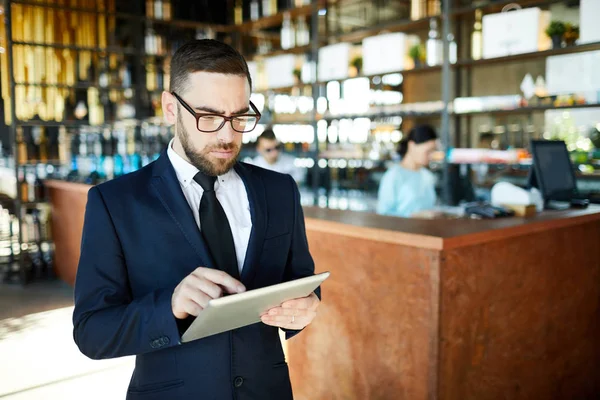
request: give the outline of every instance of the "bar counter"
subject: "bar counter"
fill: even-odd
[[[449,399],[453,400],[518,399],[591,399],[600,397],[600,215],[600,206],[579,210],[543,212],[533,217],[490,220],[415,220],[305,207],[307,236],[318,272],[331,271],[332,275],[323,285],[323,303],[313,324],[288,343],[288,359],[296,400],[336,399]],[[88,186],[58,181],[47,181],[53,214],[52,226],[56,249],[55,264],[60,277],[72,285],[75,276]]]

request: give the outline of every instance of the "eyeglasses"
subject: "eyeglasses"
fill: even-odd
[[[223,128],[226,122],[230,122],[232,129],[239,133],[244,133],[252,131],[256,126],[261,117],[260,113],[254,104],[250,100],[249,104],[255,114],[243,114],[231,116],[230,117],[219,114],[207,113],[198,113],[178,95],[174,92],[170,92],[180,103],[188,111],[195,117],[197,129],[201,132],[208,133],[212,133],[218,131]]]

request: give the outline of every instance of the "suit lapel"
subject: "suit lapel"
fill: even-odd
[[[264,185],[260,177],[253,173],[250,168],[240,163],[236,163],[235,170],[241,178],[244,183],[248,196],[250,208],[252,224],[252,228],[241,276],[243,284],[251,283],[256,273],[258,258],[260,255],[267,225],[267,206]]]
[[[215,268],[214,264],[209,254],[207,246],[202,237],[195,220],[191,209],[184,195],[178,180],[174,169],[165,150],[154,164],[153,176],[151,185],[156,192],[160,201],[168,213],[179,228],[188,242],[193,248],[200,259],[200,265],[210,268]]]

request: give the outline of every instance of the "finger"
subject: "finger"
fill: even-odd
[[[299,316],[281,315],[265,315],[260,319],[264,322],[274,323],[282,325],[292,325],[297,326],[299,325],[304,326],[313,319],[316,314],[313,312],[307,311],[304,315]]]
[[[295,318],[300,317],[307,316],[308,314],[308,310],[287,308],[278,307],[272,309],[268,311],[268,315],[272,316],[276,315],[283,316],[287,316],[288,318],[292,316],[297,317]]]
[[[281,304],[282,309],[283,308],[300,309],[309,309],[312,304],[312,299],[306,298],[298,298],[300,299],[295,299],[289,300]]]
[[[292,324],[291,317],[287,317],[286,321],[279,320],[275,320],[270,316],[265,316],[260,319],[264,324],[280,328],[289,329],[299,330],[304,327],[300,321],[296,320]]]
[[[190,315],[194,316],[198,316],[199,314],[203,309],[203,308],[194,301],[190,299],[186,299],[188,300],[185,300],[182,307],[185,312]]]
[[[193,274],[188,277],[188,283],[191,287],[199,290],[203,292],[213,299],[220,298],[222,295],[222,288],[210,281],[204,278],[201,278]]]
[[[292,321],[292,317],[288,316],[276,316],[266,315],[261,317],[261,321],[265,324],[271,326],[287,329],[300,330],[304,328],[311,323],[316,315],[315,312],[308,311],[307,316],[299,318],[294,317],[293,322]]]
[[[301,327],[292,326],[291,324],[282,324],[274,322],[266,321],[261,321],[266,325],[267,325],[279,328],[294,330],[300,330],[303,328]]]
[[[208,295],[202,292],[195,288],[187,288],[187,286],[182,294],[186,300],[190,300],[197,304],[201,309],[205,309],[211,299]]]
[[[239,281],[235,279],[228,274],[223,271],[207,268],[198,267],[193,273],[198,276],[205,278],[223,287],[227,293],[231,293],[231,294],[244,292],[246,290],[244,285]]]

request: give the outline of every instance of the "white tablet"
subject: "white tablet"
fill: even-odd
[[[188,342],[205,337],[253,324],[261,321],[260,315],[271,308],[279,306],[284,302],[292,299],[306,297],[318,287],[330,275],[329,271],[287,282],[232,295],[210,300],[206,308],[202,310],[191,325],[182,336],[182,342]]]

